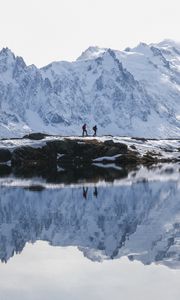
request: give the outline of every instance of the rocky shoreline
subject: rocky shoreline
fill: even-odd
[[[157,145],[153,147],[153,143],[157,144],[157,140],[149,140],[134,138],[115,138],[111,137],[101,138],[91,138],[65,137],[67,138],[49,136],[39,133],[35,133],[18,140],[18,144],[15,144],[14,139],[10,140],[1,140],[0,147],[0,174],[7,174],[10,172],[16,174],[33,174],[33,175],[53,172],[55,170],[61,172],[65,170],[69,171],[82,169],[86,169],[93,166],[99,168],[104,166],[115,169],[120,172],[121,168],[131,168],[132,166],[143,165],[147,166],[158,163],[175,162],[180,162],[180,142],[178,139],[176,144],[171,144],[171,140],[168,140],[168,146],[166,147],[161,144],[157,147]],[[151,148],[148,143],[152,144]]]

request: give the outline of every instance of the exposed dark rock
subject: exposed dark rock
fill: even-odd
[[[116,163],[120,165],[136,165],[141,163],[141,159],[137,154],[136,152],[129,151],[128,154],[124,154],[117,158],[116,159]]]
[[[0,178],[1,177],[7,176],[11,174],[12,170],[13,169],[9,166],[5,164],[1,164],[3,165],[0,164]]]
[[[120,154],[122,154],[127,153],[128,149],[127,145],[122,143],[115,143],[115,145],[118,149]]]
[[[52,169],[56,164],[56,160],[57,156],[55,149],[51,149],[53,148],[49,145],[47,145],[40,148],[35,148],[27,146],[17,148],[13,151],[12,156],[12,166],[15,170],[15,172],[19,172],[22,169],[26,174],[30,173],[31,174],[34,170],[45,169],[48,173],[48,169]]]
[[[136,146],[134,145],[130,145],[130,148],[134,150],[136,150]]]
[[[127,145],[122,143],[115,143],[111,140],[108,140],[104,142],[104,144],[107,148],[105,149],[107,149],[105,153],[103,154],[106,156],[113,156],[119,154],[123,154],[127,153],[128,149]]]
[[[148,152],[144,155],[143,156],[141,160],[143,164],[154,163],[158,161],[159,160],[155,157],[154,156],[154,152],[153,154]]]
[[[114,144],[113,140],[108,140],[104,142],[104,145],[109,146],[114,146]]]
[[[141,142],[146,142],[148,140],[146,138],[134,137],[133,137],[130,139],[136,140],[143,141]],[[152,140],[154,140],[153,138]]]
[[[11,156],[12,156],[10,151],[7,149],[0,149],[0,163],[6,162],[10,160],[11,160]]]
[[[33,140],[41,140],[45,138],[46,136],[50,136],[49,135],[41,133],[32,133],[27,135],[26,135],[22,138],[25,138]]]
[[[42,146],[38,148],[27,146],[21,146],[12,150],[12,154],[8,149],[0,149],[0,162],[5,162],[11,160],[13,174],[17,176],[32,177],[32,176],[53,177],[57,172],[58,167],[61,171],[60,173],[62,177],[62,170],[68,171],[73,170],[82,170],[86,168],[86,172],[91,168],[95,158],[108,157],[101,160],[100,163],[104,163],[112,165],[112,163],[123,168],[130,168],[131,166],[135,167],[141,164],[147,165],[148,166],[158,162],[164,162],[171,161],[167,158],[163,158],[161,154],[159,154],[154,151],[148,151],[142,156],[134,146],[128,148],[126,144],[113,142],[113,140],[109,140],[102,142],[95,139],[91,140],[85,139],[78,139],[64,138],[66,139],[59,140],[43,141]],[[44,134],[37,134],[32,138],[43,138]],[[7,174],[10,169],[6,168]],[[116,170],[116,172],[120,172],[120,170]]]
[[[107,156],[113,156],[119,154],[119,149],[117,147],[113,146],[109,149],[108,149],[106,153],[104,154]]]
[[[165,152],[172,153],[173,153],[173,149],[169,149],[163,148],[165,149],[161,149],[164,150]]]

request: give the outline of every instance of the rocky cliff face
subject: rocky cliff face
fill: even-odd
[[[92,47],[86,50],[76,62],[54,62],[43,68],[39,69],[34,66],[27,66],[21,57],[17,57],[8,49],[2,49],[0,53],[0,137],[21,136],[25,133],[33,131],[40,131],[49,133],[76,134],[81,132],[81,126],[85,121],[91,128],[96,122],[100,134],[106,134],[127,135],[151,137],[172,137],[179,136],[180,130],[180,103],[179,99],[180,83],[180,74],[179,70],[180,60],[180,46],[172,41],[165,41],[159,44],[153,45],[140,44],[137,48],[121,51],[116,51],[109,49],[100,49],[96,47]]]

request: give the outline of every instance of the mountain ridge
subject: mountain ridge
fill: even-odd
[[[100,134],[124,135],[163,138],[180,136],[180,102],[179,98],[180,86],[180,45],[175,42],[166,40],[157,44],[149,44],[141,43],[133,49],[127,48],[123,51],[113,50],[108,48],[90,47],[82,53],[80,57],[74,62],[53,62],[46,66],[38,69],[35,65],[27,66],[22,58],[14,55],[10,49],[4,47],[0,52],[0,137],[20,137],[27,133],[38,131],[53,134],[75,135],[80,133],[82,124],[87,122],[89,129],[96,123]]]

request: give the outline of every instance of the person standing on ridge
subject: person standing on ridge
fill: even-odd
[[[94,138],[96,136],[97,132],[97,128],[96,124],[93,128],[94,133],[93,136]]]
[[[83,132],[82,133],[83,138],[85,135],[88,136],[87,131],[87,125],[85,123],[82,127]]]

